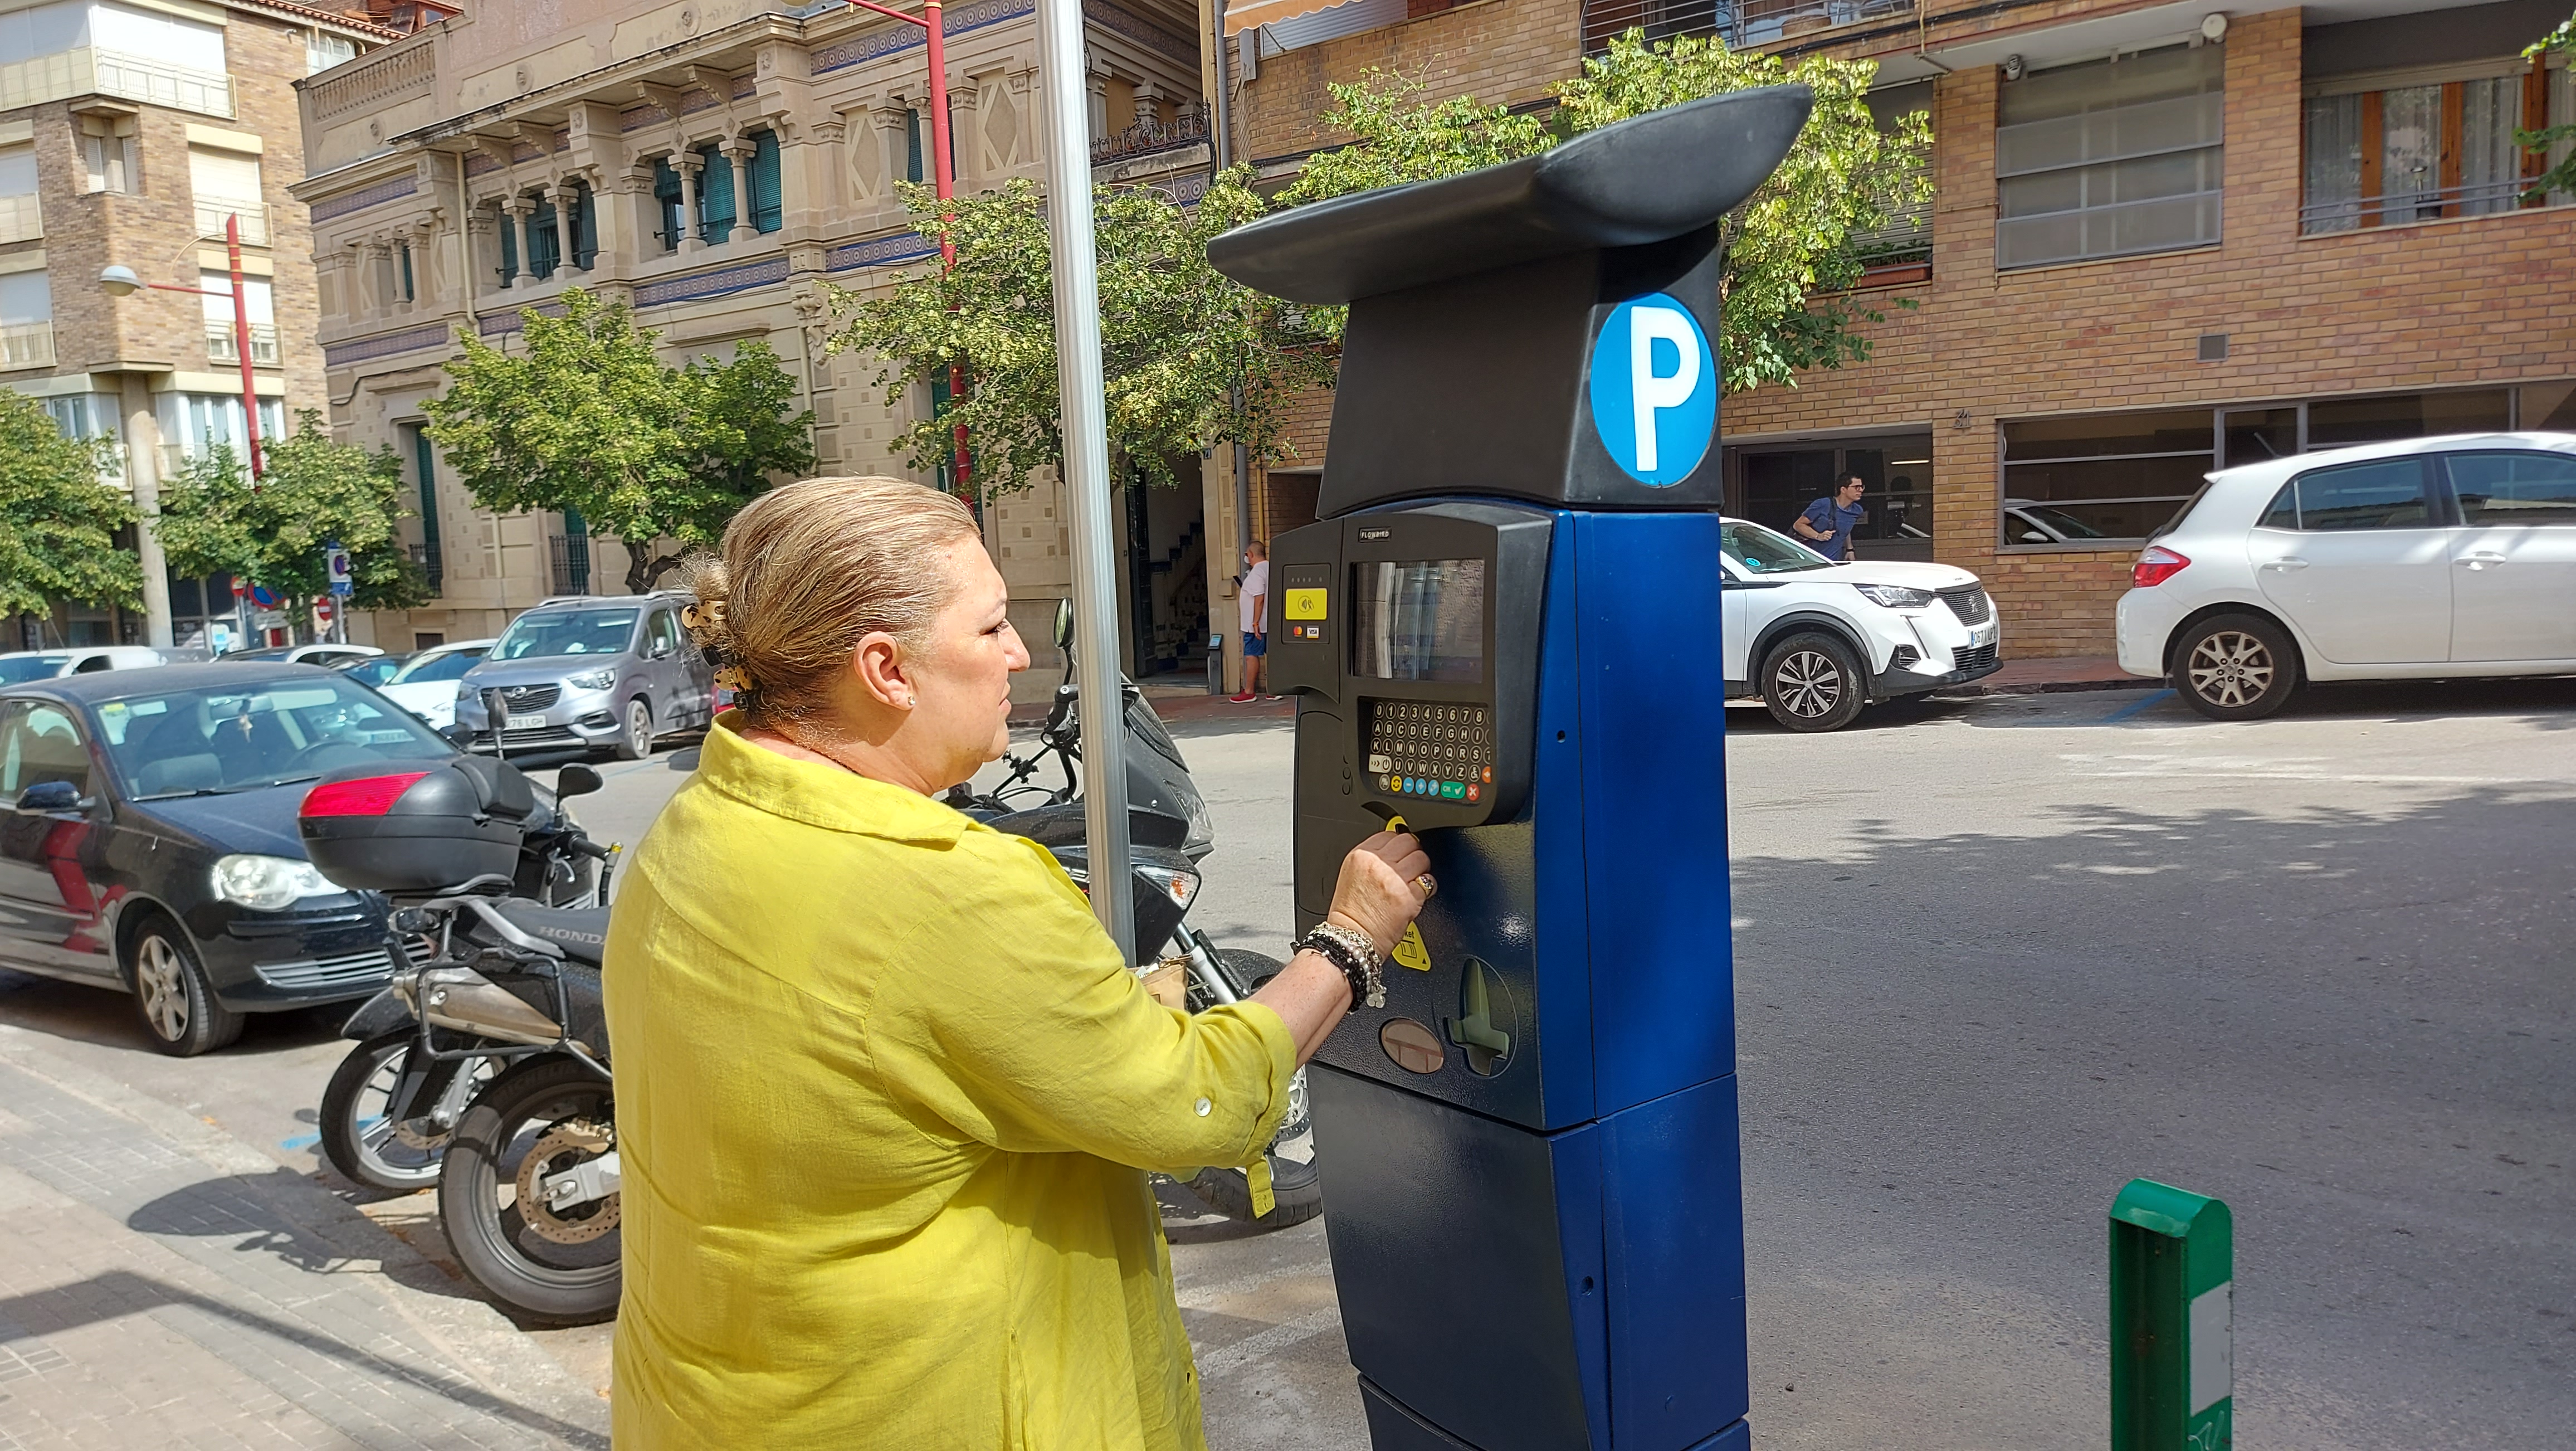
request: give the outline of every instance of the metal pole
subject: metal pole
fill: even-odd
[[[1226,0],[1214,0],[1216,72],[1214,163],[1219,173],[1233,165],[1231,129],[1231,55],[1225,31]],[[1235,524],[1234,571],[1241,571],[1253,536],[1251,513],[1248,447],[1238,441],[1231,450]],[[1239,422],[1242,406],[1242,391],[1239,384],[1229,392],[1229,408]]]
[[[1092,908],[1128,962],[1135,961],[1122,685],[1117,634],[1112,497],[1107,448],[1081,0],[1037,0],[1044,89],[1049,118],[1048,205],[1064,451],[1064,481],[1072,533],[1083,784]]]
[[[250,472],[255,481],[264,474],[264,466],[246,300],[238,213],[228,214],[226,233],[234,316],[234,331],[240,371]]]

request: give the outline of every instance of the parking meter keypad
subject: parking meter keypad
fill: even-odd
[[[1494,750],[1489,706],[1474,703],[1381,700],[1370,702],[1366,766],[1372,787],[1382,794],[1431,798],[1464,803],[1478,803],[1493,780]]]

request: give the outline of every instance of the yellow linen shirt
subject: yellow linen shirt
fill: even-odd
[[[620,1451],[881,1447],[917,1451],[1197,1451],[1204,1446],[1195,1369],[1171,1288],[1169,1254],[1145,1171],[1249,1162],[1277,1131],[1294,1067],[1294,1042],[1275,1012],[1246,1003],[1192,1016],[1156,1005],[1092,919],[1085,900],[1047,852],[911,792],[744,743],[728,714],[708,734],[699,768],[641,842],[613,913],[604,971],[621,1155],[624,1291],[615,1343],[614,1436]]]

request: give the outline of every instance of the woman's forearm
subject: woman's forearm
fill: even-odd
[[[1320,954],[1310,951],[1297,953],[1283,969],[1250,998],[1273,1010],[1287,1027],[1295,1043],[1297,1063],[1306,1064],[1352,1004],[1349,984],[1338,967]]]

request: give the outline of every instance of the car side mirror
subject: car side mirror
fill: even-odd
[[[84,796],[79,787],[71,782],[58,780],[37,783],[26,788],[18,798],[17,809],[24,812],[50,814],[85,812],[96,804],[95,798]]]
[[[2021,542],[2043,544],[2052,542],[2046,533],[2034,529],[2026,529],[2021,536]]]
[[[564,765],[558,771],[555,788],[558,800],[594,793],[604,788],[604,781],[599,772],[589,765],[576,762]]]

